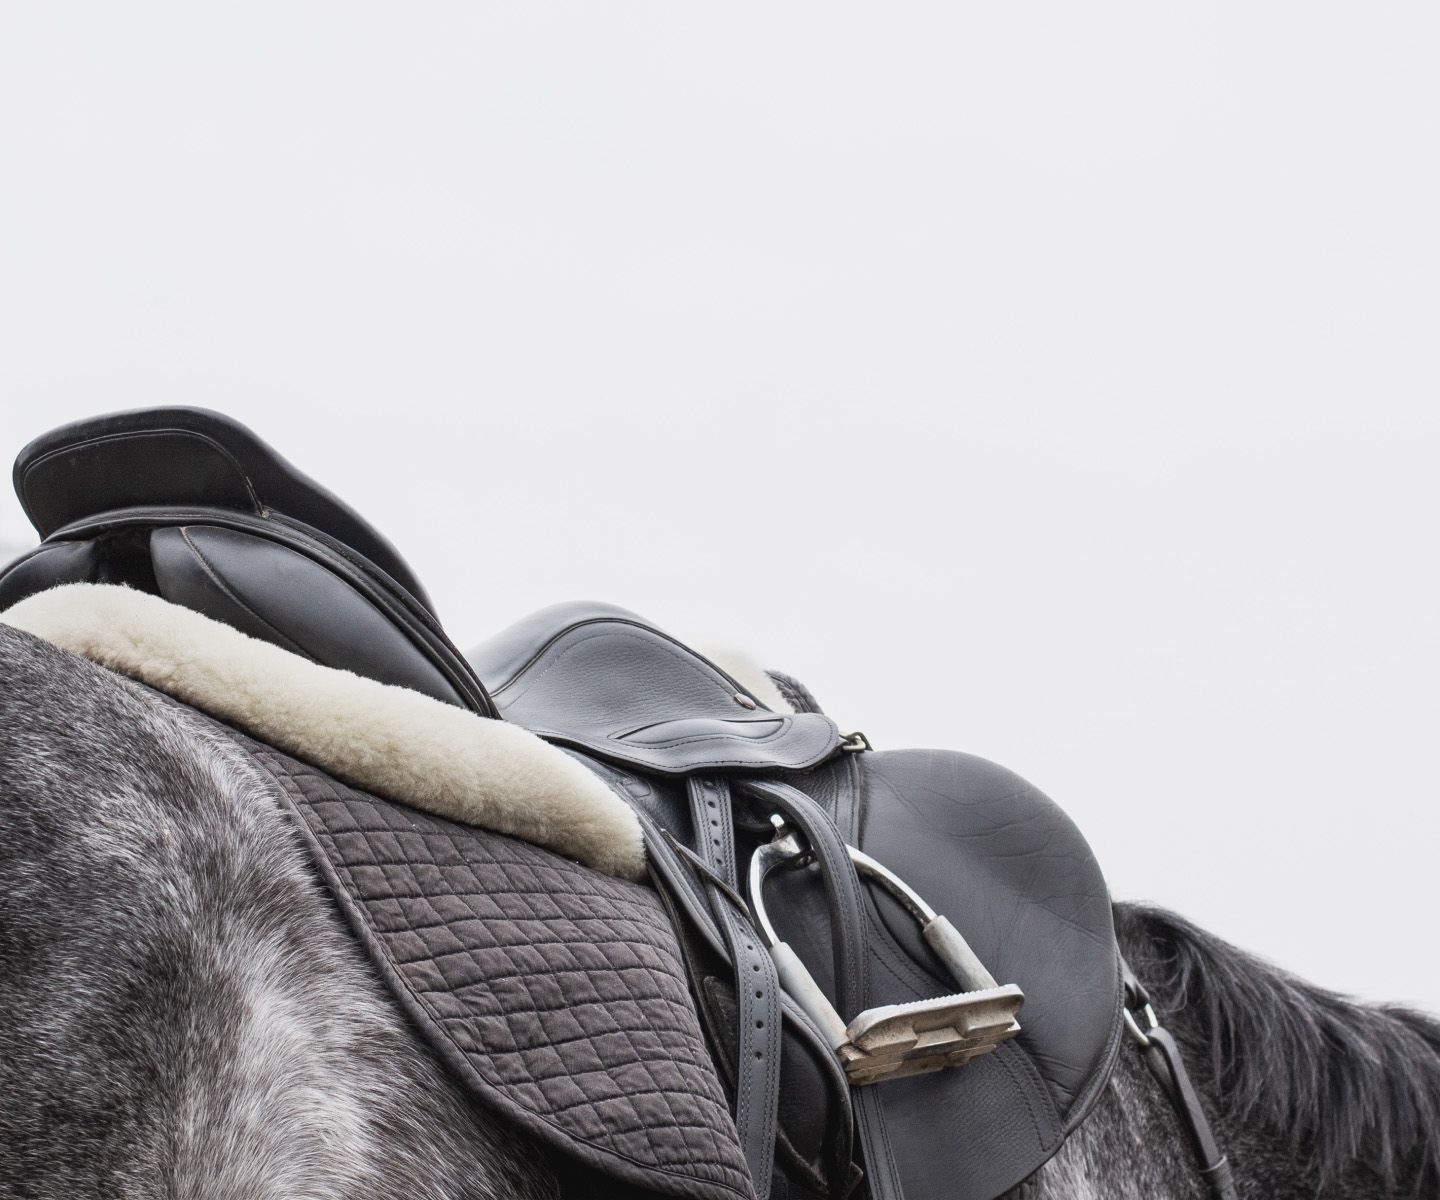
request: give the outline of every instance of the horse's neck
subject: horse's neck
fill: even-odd
[[[1228,1156],[1242,1196],[1263,1196],[1270,1200],[1367,1200],[1440,1195],[1440,1150],[1434,1139],[1440,1124],[1440,1024],[1422,1014],[1353,1003],[1296,979],[1168,913],[1120,904],[1115,913],[1123,952],[1140,973],[1163,1019],[1186,1048],[1186,1064],[1222,1151]],[[1096,1107],[1051,1162],[1005,1200],[1210,1200],[1174,1111],[1132,1044],[1126,1046]],[[1217,1043],[1245,1054],[1217,1084],[1204,1048]]]

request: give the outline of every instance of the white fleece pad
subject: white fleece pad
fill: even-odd
[[[645,855],[639,822],[630,807],[601,780],[563,752],[516,725],[482,717],[416,692],[317,664],[159,597],[115,585],[68,584],[31,596],[0,615],[7,624],[143,682],[219,718],[350,783],[397,802],[542,845],[610,874],[637,880],[645,874]]]

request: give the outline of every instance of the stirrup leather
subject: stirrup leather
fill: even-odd
[[[962,990],[955,994],[868,1009],[846,1024],[792,948],[778,937],[764,906],[763,887],[768,873],[780,866],[801,867],[814,859],[798,832],[777,815],[770,817],[776,831],[774,839],[755,850],[749,867],[749,897],[757,925],[775,962],[781,987],[810,1015],[829,1041],[851,1084],[857,1086],[963,1066],[1021,1032],[1015,1016],[1025,999],[1018,985],[999,985],[952,923],[934,911],[904,880],[853,846],[845,846],[856,872],[884,888],[916,919],[923,937]]]

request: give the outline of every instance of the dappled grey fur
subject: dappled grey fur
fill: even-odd
[[[319,888],[264,780],[207,723],[157,695],[0,625],[0,1195],[35,1197],[313,1198],[550,1196],[556,1190],[542,1160],[515,1133],[470,1103],[411,1036]]]
[[[1160,909],[1119,903],[1114,907],[1122,949],[1155,1001],[1161,1020],[1175,1033],[1245,1200],[1378,1200],[1383,1197],[1440,1197],[1440,1022],[1400,1007],[1360,1004],[1303,982]],[[1129,1045],[1095,1113],[1069,1140],[1056,1159],[1014,1195],[1016,1200],[1169,1200],[1205,1196],[1186,1145],[1160,1090]]]
[[[1116,1068],[1090,1117],[1069,1137],[1057,1155],[1023,1186],[1008,1194],[1006,1200],[1210,1200],[1188,1153],[1176,1118],[1142,1061],[1136,1047],[1124,1046]],[[1271,1196],[1271,1192],[1259,1191],[1253,1196]]]
[[[1116,913],[1122,944],[1180,1041],[1198,1087],[1217,1100],[1221,1115],[1217,1130],[1233,1147],[1232,1157],[1246,1174],[1285,1175],[1287,1188],[1276,1179],[1267,1197],[1440,1195],[1440,1020],[1399,1006],[1363,1004],[1304,982],[1162,910],[1120,904]]]
[[[0,626],[0,1197],[306,1198],[311,1199],[554,1197],[559,1189],[545,1155],[467,1098],[412,1037],[320,888],[268,784],[209,722],[147,690]],[[1300,982],[1159,909],[1116,905],[1121,944],[1183,1046],[1246,1200],[1353,1200],[1440,1195],[1440,1025],[1402,1009],[1358,1005]],[[1203,1200],[1206,1195],[1168,1102],[1129,1045],[1092,1115],[1013,1200]]]

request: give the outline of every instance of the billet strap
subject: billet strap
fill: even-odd
[[[645,831],[651,880],[671,910],[673,919],[682,924],[688,933],[682,940],[682,950],[692,935],[727,965],[734,967],[729,945],[719,928],[714,912],[702,893],[715,889],[739,902],[735,911],[744,911],[744,901],[701,858],[639,808],[635,813]],[[853,1117],[850,1085],[827,1040],[806,1011],[781,988],[782,1032],[788,1030],[820,1069],[834,1117],[825,1157],[833,1194],[840,1197],[851,1194],[859,1173],[853,1159]],[[697,990],[697,1000],[704,1004],[703,992]],[[783,1136],[783,1131],[777,1134],[777,1145]]]
[[[1174,1109],[1195,1154],[1199,1171],[1215,1200],[1240,1200],[1227,1156],[1221,1151],[1184,1063],[1181,1051],[1173,1036],[1160,1024],[1145,989],[1128,965],[1122,962],[1126,997],[1125,1022],[1141,1050],[1148,1068],[1161,1086]]]
[[[826,893],[834,942],[837,998],[844,1011],[859,1012],[868,1007],[864,967],[868,950],[861,884],[845,843],[829,814],[807,794],[788,784],[771,780],[745,779],[736,782],[744,792],[776,808],[803,833],[819,865]],[[903,1200],[903,1187],[886,1127],[880,1092],[875,1088],[861,1087],[850,1090],[864,1160],[865,1180],[871,1200]]]
[[[766,1200],[770,1191],[777,1133],[780,1085],[781,991],[774,962],[744,908],[735,904],[736,865],[732,800],[728,784],[718,776],[693,776],[687,781],[697,856],[721,886],[712,893],[712,909],[728,945],[735,972],[735,991],[739,1018],[735,1113],[737,1128],[758,1200]]]

